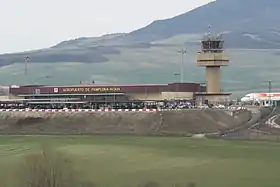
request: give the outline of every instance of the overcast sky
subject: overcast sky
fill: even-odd
[[[169,18],[186,12],[198,6],[202,5],[212,0],[0,0],[0,20],[1,24],[0,33],[0,53],[24,51],[42,48],[51,46],[61,41],[74,38],[88,36],[96,36],[116,32],[128,32],[147,25],[155,20]]]

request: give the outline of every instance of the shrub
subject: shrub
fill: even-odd
[[[24,165],[21,169],[23,171],[22,174],[21,186],[32,187],[77,187],[77,175],[75,175],[73,167],[71,160],[61,153],[45,147],[38,153],[32,154],[27,156]]]

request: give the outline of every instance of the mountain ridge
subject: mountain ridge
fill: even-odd
[[[30,56],[30,62],[38,63],[45,62],[72,62],[99,63],[108,61],[108,55],[120,54],[120,48],[149,48],[154,46],[153,42],[167,39],[176,36],[184,34],[198,34],[202,37],[208,30],[209,23],[214,33],[224,33],[223,36],[227,48],[268,49],[280,49],[280,14],[278,10],[280,7],[280,0],[216,0],[185,13],[171,18],[154,21],[145,27],[136,30],[129,33],[115,33],[106,35],[99,37],[83,37],[62,42],[49,48],[39,50],[7,54],[0,55],[0,66],[4,66],[11,63],[24,62],[23,56]],[[188,40],[183,44],[188,45]]]

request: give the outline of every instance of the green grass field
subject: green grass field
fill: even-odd
[[[147,181],[153,181],[157,182],[163,186],[173,186],[177,184],[183,187],[190,182],[195,182],[198,187],[246,187],[250,186],[259,187],[268,187],[279,186],[280,164],[280,151],[278,143],[264,142],[248,142],[232,141],[210,140],[199,140],[184,138],[147,137],[113,136],[45,136],[0,136],[0,166],[1,186],[11,187],[15,185],[17,179],[15,175],[26,155],[40,149],[40,144],[47,144],[52,147],[68,154],[75,160],[75,167],[84,180],[95,182],[99,186],[116,187],[135,186]]]

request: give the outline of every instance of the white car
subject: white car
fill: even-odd
[[[201,105],[197,107],[200,109],[205,109],[210,107],[207,105]]]
[[[216,105],[218,106],[214,106],[213,108],[224,109],[226,108],[225,105]]]

